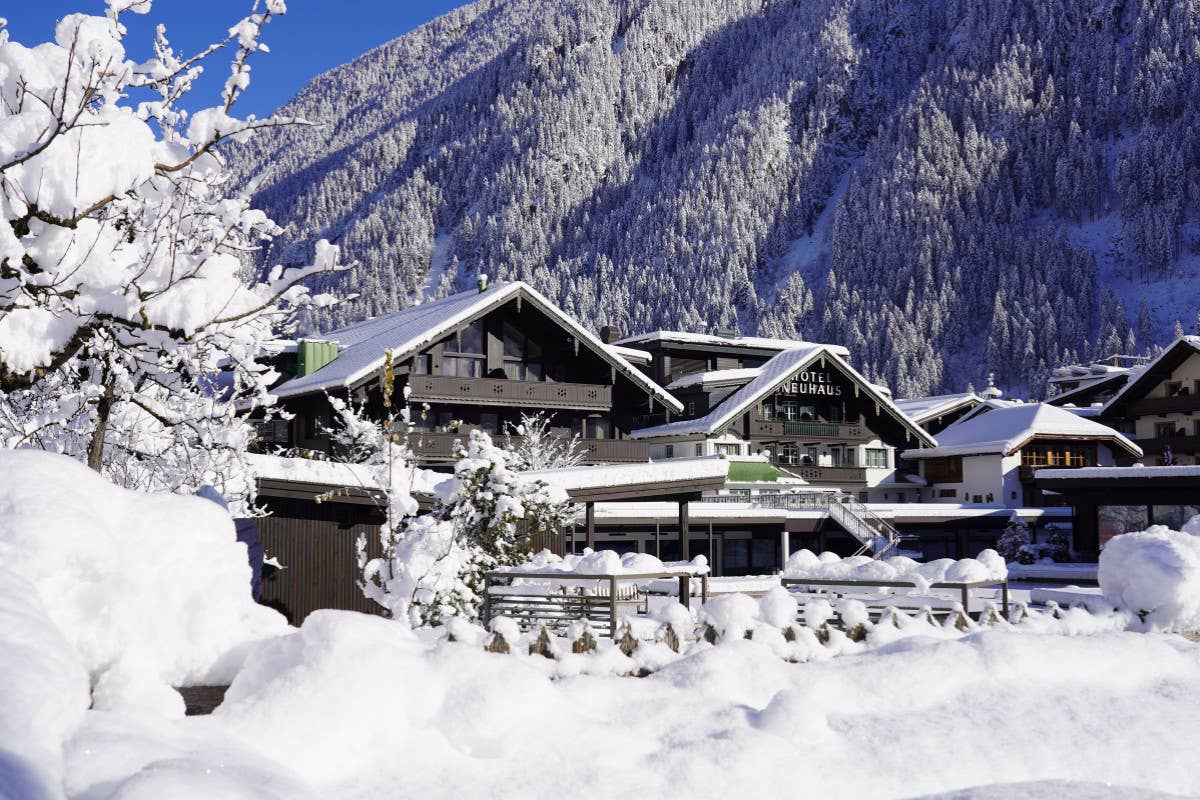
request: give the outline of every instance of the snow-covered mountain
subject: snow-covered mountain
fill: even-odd
[[[297,262],[319,236],[337,241],[363,265],[339,287],[361,297],[317,322],[320,326],[389,311],[472,282],[477,273],[528,280],[586,323],[630,332],[659,326],[803,336],[847,345],[866,372],[904,396],[963,387],[994,369],[1001,385],[1034,387],[1052,364],[1166,341],[1177,319],[1192,328],[1200,299],[1200,4],[1193,0],[480,0],[318,77],[283,110],[326,124],[263,136],[233,154],[243,175],[268,171],[256,201],[287,227],[269,258]]]

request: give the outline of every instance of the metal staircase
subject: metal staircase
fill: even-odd
[[[898,547],[903,537],[891,524],[877,515],[855,497],[849,494],[840,493],[829,496],[827,508],[830,517],[862,544],[856,555],[863,555],[869,552],[877,559],[887,556]]]

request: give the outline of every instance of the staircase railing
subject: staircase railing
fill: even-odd
[[[856,555],[862,555],[870,551],[875,559],[884,557],[892,550],[899,546],[902,536],[892,525],[872,511],[851,494],[839,494],[831,497],[827,506],[830,517],[862,544]]]

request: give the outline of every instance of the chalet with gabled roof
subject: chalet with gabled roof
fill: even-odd
[[[934,439],[899,410],[885,390],[869,382],[846,362],[844,348],[793,341],[790,348],[780,350],[757,366],[747,365],[745,358],[738,365],[714,370],[711,361],[697,358],[704,370],[673,374],[672,391],[684,406],[682,419],[634,430],[633,439],[650,442],[652,459],[709,455],[766,456],[770,464],[812,486],[839,488],[873,500],[873,492],[890,501],[918,500],[919,482],[896,472],[895,449],[934,446]],[[663,332],[658,332],[658,341],[670,341]],[[716,346],[733,350],[728,340]],[[703,355],[705,342],[694,351]],[[736,351],[723,356],[736,359]]]
[[[424,464],[450,463],[453,441],[475,427],[497,435],[517,424],[523,411],[551,414],[553,432],[563,437],[580,436],[590,462],[606,463],[647,461],[649,446],[630,437],[636,422],[662,414],[675,414],[682,410],[680,402],[631,363],[622,350],[602,342],[526,283],[514,282],[450,296],[330,332],[317,340],[301,340],[292,353],[282,352],[278,366],[289,377],[272,390],[284,409],[296,415],[284,428],[272,423],[264,432],[265,444],[329,452],[327,429],[332,423],[327,395],[350,397],[365,405],[368,413],[382,418],[385,357],[390,351],[394,377],[393,404],[409,406],[417,433],[413,440],[416,458]]]
[[[1131,375],[1126,383],[1108,400],[1100,411],[1099,418],[1130,435],[1145,454],[1147,464],[1162,465],[1200,465],[1200,336],[1184,336],[1178,338],[1138,372]]]

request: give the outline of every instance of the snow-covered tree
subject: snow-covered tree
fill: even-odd
[[[256,360],[269,338],[288,329],[300,309],[330,303],[328,296],[313,297],[300,280],[337,269],[338,249],[321,240],[309,265],[265,270],[266,280],[246,280],[246,259],[279,229],[263,212],[250,208],[249,186],[232,192],[221,147],[263,129],[302,122],[293,118],[236,118],[232,107],[248,85],[250,56],[267,49],[259,40],[267,21],[286,10],[282,0],[269,0],[231,28],[228,38],[191,56],[175,53],[160,25],[151,59],[139,64],[126,58],[123,13],[150,11],[150,1],[109,0],[106,16],[68,15],[57,24],[54,40],[33,48],[11,41],[0,28],[0,345],[0,437],[5,445],[37,445],[74,454],[128,486],[159,489],[214,483],[233,499],[244,499],[251,489],[241,460],[252,434],[239,413],[266,404],[271,372]],[[204,62],[222,49],[232,50],[229,73],[217,104],[190,115],[180,108]]]
[[[508,467],[520,471],[565,468],[579,465],[587,455],[577,434],[568,439],[552,433],[550,415],[542,412],[532,413],[522,413],[519,425],[506,424],[505,445]]]
[[[565,492],[551,488],[543,482],[526,480],[508,464],[508,457],[504,450],[494,445],[488,433],[473,429],[466,442],[460,442],[457,454],[454,491],[441,514],[454,525],[455,537],[467,555],[460,572],[460,578],[468,591],[445,599],[461,614],[474,618],[478,612],[478,600],[483,594],[485,573],[496,568],[522,563],[529,555],[529,537],[558,531],[572,521],[574,509],[567,505]],[[439,616],[444,613],[438,608],[435,613]]]
[[[1027,548],[1031,541],[1031,535],[1028,527],[1024,520],[1014,513],[997,542],[997,552],[1007,561],[1019,561],[1028,563],[1022,560],[1023,555],[1031,562],[1030,554]]]

